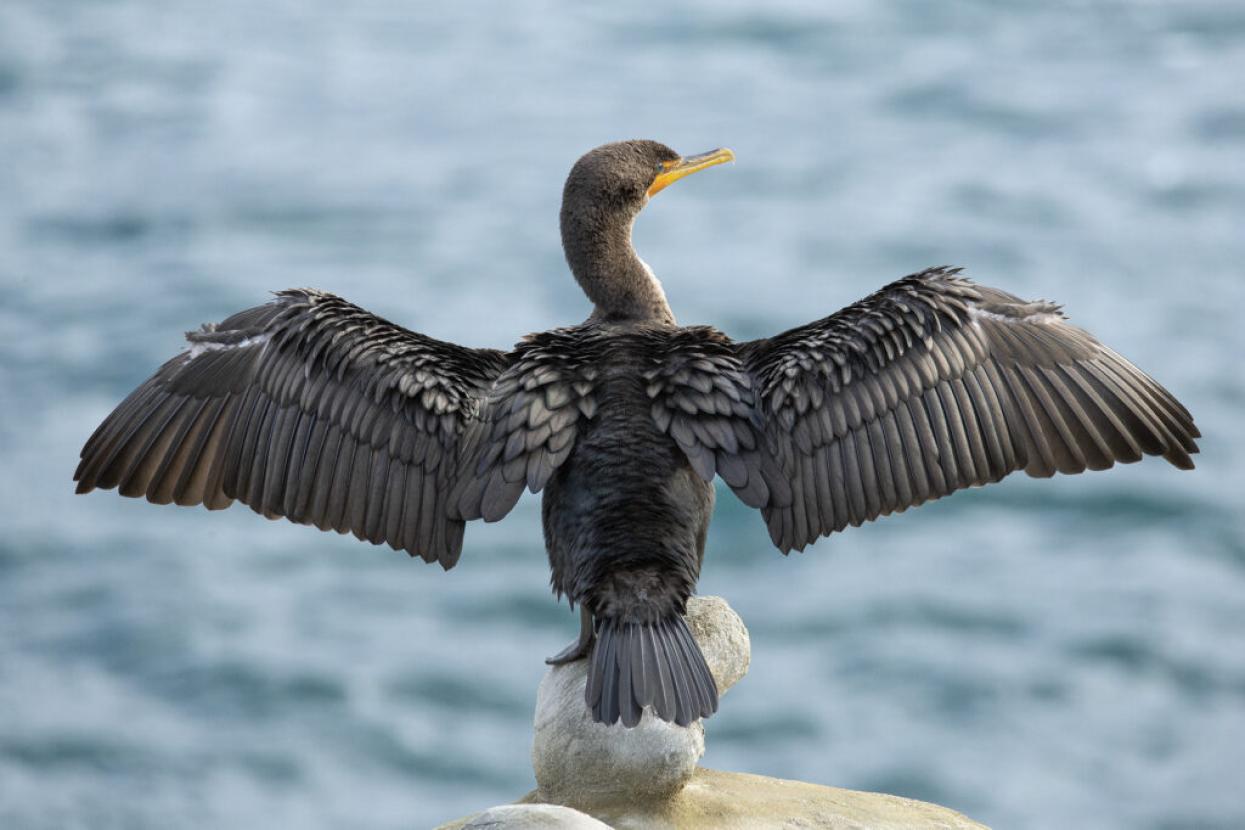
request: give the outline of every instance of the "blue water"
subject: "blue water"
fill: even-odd
[[[461,564],[448,574],[380,548],[231,510],[217,515],[71,491],[77,450],[99,419],[180,345],[180,333],[292,286],[317,285],[436,337],[505,348],[524,333],[582,320],[588,309],[562,264],[555,223],[562,179],[577,154],[605,140],[652,136],[688,153],[727,144],[740,159],[664,191],[640,218],[635,238],[684,322],[713,322],[737,337],[765,335],[823,315],[910,271],[947,262],[1017,294],[1060,300],[1073,318],[1165,382],[1191,408],[1207,437],[1192,475],[1155,462],[1057,481],[1010,480],[825,540],[789,560],[772,550],[760,519],[722,491],[701,589],[727,597],[752,628],[753,669],[707,726],[707,765],[909,795],[950,805],[999,828],[1243,828],[1245,734],[1245,369],[1245,6],[1238,2],[630,3],[595,9],[549,2],[481,3],[6,0],[0,7],[0,511],[0,828],[421,827],[518,796],[530,787],[530,718],[543,658],[572,638],[577,620],[549,594],[535,498],[526,497],[503,525],[470,527]]]

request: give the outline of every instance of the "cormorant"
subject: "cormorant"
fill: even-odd
[[[596,721],[635,726],[645,708],[682,726],[717,710],[717,688],[681,613],[697,584],[718,475],[745,504],[760,509],[779,550],[802,549],[818,537],[1022,470],[1035,477],[1102,469],[1156,454],[1188,470],[1199,433],[1185,407],[1148,375],[1065,319],[1058,306],[973,283],[953,268],[933,268],[908,276],[829,316],[767,339],[738,343],[710,326],[679,327],[657,279],[631,246],[632,223],[652,196],[679,178],[735,158],[726,148],[687,158],[654,141],[625,141],[596,148],[577,160],[564,186],[560,230],[567,263],[595,309],[580,325],[529,335],[509,352],[467,348],[404,329],[324,291],[295,289],[187,335],[189,347],[164,365],[112,412],[86,443],[75,476],[81,494],[100,486],[159,503],[225,508],[236,498],[259,513],[390,545],[450,569],[460,556],[465,521],[503,519],[525,488],[543,494],[543,525],[555,593],[581,608],[581,634],[553,663],[590,658],[586,700]]]

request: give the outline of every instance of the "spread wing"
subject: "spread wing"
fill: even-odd
[[[84,446],[75,478],[80,494],[99,487],[155,502],[223,508],[237,499],[263,515],[355,535],[452,567],[462,550],[463,520],[448,515],[447,495],[465,465],[461,436],[479,418],[490,387],[509,362],[502,352],[464,348],[397,327],[331,294],[310,290],[280,292],[274,300],[188,334],[189,348],[166,363],[109,415]]]
[[[1105,468],[1157,454],[1181,469],[1192,468],[1198,432],[1188,411],[1163,387],[1088,333],[1067,323],[1058,306],[1043,302],[1029,302],[958,276],[958,269],[931,269],[895,282],[867,298],[824,319],[768,339],[739,344],[739,355],[755,385],[768,448],[785,473],[792,492],[788,504],[772,500],[762,507],[774,543],[782,550],[800,549],[824,535],[976,485],[997,481],[1017,469],[1037,477]]]

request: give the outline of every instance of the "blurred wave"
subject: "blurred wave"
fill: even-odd
[[[562,179],[577,155],[604,140],[652,136],[688,153],[728,144],[741,161],[671,190],[649,206],[635,233],[684,323],[712,322],[740,338],[768,334],[825,314],[908,272],[945,262],[1021,295],[1059,299],[1075,319],[1159,378],[1189,405],[1206,435],[1197,473],[1182,475],[1155,461],[1080,478],[1009,482],[833,537],[785,561],[772,551],[760,519],[722,492],[700,589],[729,598],[753,631],[753,669],[707,726],[708,765],[935,799],[997,827],[1224,828],[1245,826],[1237,760],[1245,737],[1245,548],[1243,453],[1245,260],[1245,7],[1229,1],[1014,3],[644,3],[588,8],[532,0],[510,4],[165,3],[14,0],[0,6],[0,458],[4,537],[0,542],[0,825],[7,828],[236,826],[425,827],[529,789],[530,716],[542,661],[572,637],[578,621],[549,596],[536,499],[525,499],[503,526],[470,527],[463,562],[448,574],[350,540],[259,519],[240,507],[220,514],[155,507],[105,494],[74,498],[70,478],[82,440],[118,400],[180,346],[180,333],[298,284],[326,288],[413,328],[463,343],[506,347],[524,333],[582,320],[588,306],[566,274],[555,226]]]

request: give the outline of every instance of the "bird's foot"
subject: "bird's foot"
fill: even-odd
[[[577,639],[557,654],[546,659],[546,664],[554,666],[567,664],[587,657],[591,651],[595,638],[592,618],[590,612],[581,606],[581,630]]]
[[[554,656],[549,657],[545,659],[546,664],[554,666],[567,664],[587,657],[591,649],[591,642],[586,643],[579,638]]]

